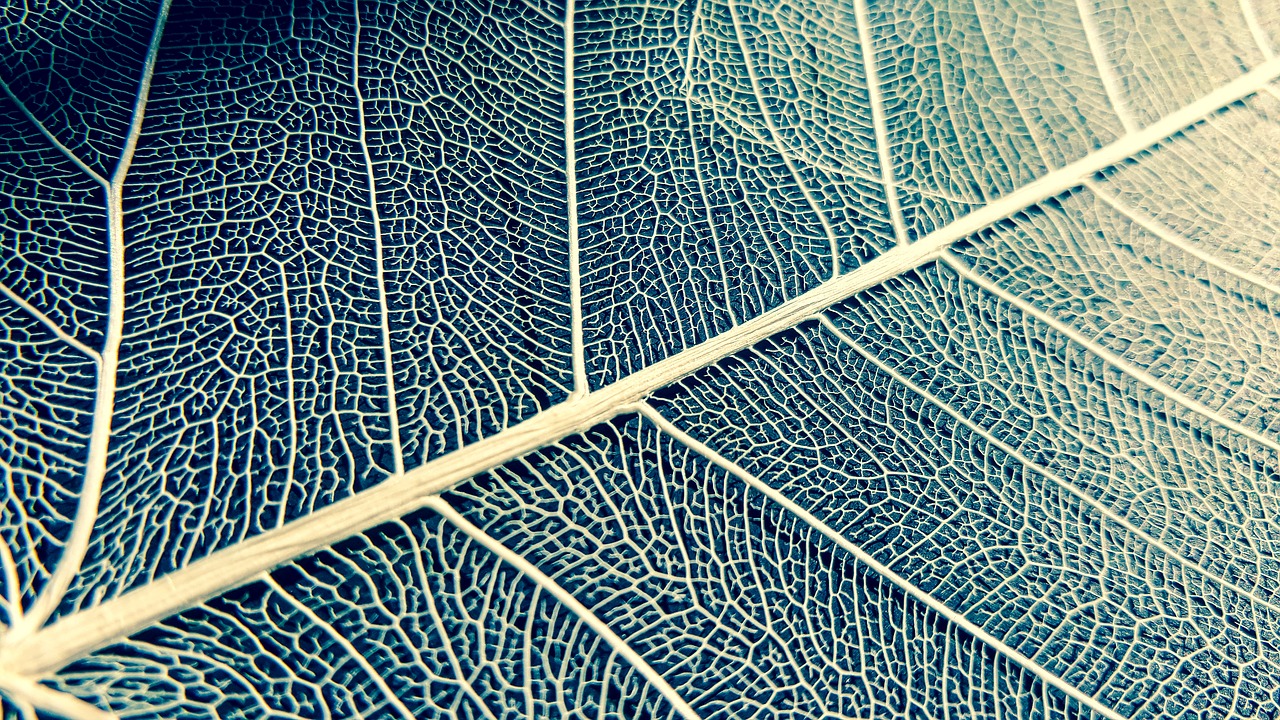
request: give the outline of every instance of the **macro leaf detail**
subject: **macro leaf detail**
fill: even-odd
[[[1280,717],[1279,322],[1280,12],[1261,0],[848,0],[316,1],[14,4],[0,11],[0,473],[0,696],[5,718],[425,718]]]

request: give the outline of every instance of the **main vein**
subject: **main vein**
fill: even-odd
[[[356,533],[436,502],[431,498],[455,484],[630,410],[654,391],[816,315],[834,303],[938,258],[952,243],[1039,202],[1078,185],[1100,171],[1146,149],[1225,106],[1249,96],[1280,76],[1280,57],[1267,62],[1157,122],[1122,138],[993,202],[908,245],[900,245],[851,272],[832,279],[759,316],[701,344],[667,358],[594,393],[578,395],[510,428],[387,480],[300,519],[214,553],[147,585],[70,616],[0,650],[0,668],[30,676],[42,676],[101,646],[257,577],[260,573]]]

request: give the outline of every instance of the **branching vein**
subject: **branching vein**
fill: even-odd
[[[639,406],[639,412],[662,431],[784,508],[856,558],[862,563],[912,597],[1044,681],[1109,720],[1123,720],[1123,717],[1008,645],[887,567],[809,512],[784,495],[706,445],[681,430],[650,406],[646,404]]]
[[[123,313],[124,249],[121,191],[136,144],[167,6],[167,1],[156,25],[126,149],[109,185],[111,281],[109,320],[102,360],[86,480],[72,536],[56,575],[27,619],[27,632],[12,636],[0,651],[0,667],[28,678],[41,676],[94,649],[259,576],[264,571],[420,507],[432,507],[456,524],[464,521],[436,494],[455,484],[622,413],[658,389],[816,315],[834,303],[940,257],[952,243],[1088,180],[1095,174],[1142,151],[1228,105],[1258,91],[1280,75],[1280,58],[1271,60],[1175,112],[1037,180],[909,244],[901,244],[855,270],[836,277],[728,331],[589,394],[574,393],[570,399],[531,418],[348,497],[310,515],[218,551],[143,586],[41,629],[79,568],[97,512],[98,495],[105,470]],[[526,572],[538,572],[474,528],[458,526]],[[529,576],[564,603],[573,599],[547,579]],[[1277,444],[1243,427],[1223,423],[1275,449]],[[572,115],[572,81],[566,84],[567,115]],[[572,69],[571,42],[566,45],[565,69]],[[571,122],[565,140],[573,147]],[[622,656],[631,651],[614,646]],[[791,503],[788,510],[804,512]]]

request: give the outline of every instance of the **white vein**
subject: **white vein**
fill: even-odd
[[[870,105],[877,157],[881,170],[881,183],[883,187],[897,244],[903,244],[909,241],[901,208],[892,164],[891,149],[874,45],[871,35],[869,13],[866,0],[854,0],[855,21]]]
[[[16,563],[6,538],[0,537],[0,577],[3,577],[5,596],[3,600],[4,612],[10,624],[19,620],[24,613],[24,609],[21,602],[21,586],[19,582]],[[0,624],[0,634],[8,629]]]
[[[1085,6],[1092,3],[1092,0],[1076,0],[1076,4],[1089,50],[1109,101],[1114,111],[1127,133],[1133,132],[1138,128],[1122,98],[1121,82],[1111,62],[1106,58],[1100,31],[1097,24],[1093,8]]]
[[[966,280],[1061,334],[1090,353],[1173,402],[1205,418],[1280,454],[1280,443],[1240,423],[1229,418],[1167,384],[1144,369],[1130,362],[1089,338],[1081,332],[1006,290],[974,271],[958,257],[948,252],[943,255],[944,262]]]
[[[759,107],[761,116],[769,132],[774,148],[786,165],[798,188],[820,223],[830,247],[832,267],[831,277],[838,277],[841,272],[839,242],[829,221],[788,151],[784,148],[781,133],[769,110],[752,57],[752,52],[743,32],[741,18],[738,6],[741,0],[729,0],[728,5],[737,44],[743,56],[743,63],[747,71],[752,90]]]
[[[279,301],[283,317],[285,357],[284,363],[285,377],[285,399],[289,414],[288,433],[288,457],[285,477],[294,478],[297,461],[298,433],[299,426],[295,387],[295,370],[292,299],[290,293],[288,273],[282,263],[276,262],[280,279],[280,294]],[[286,520],[294,484],[290,482],[285,484],[285,489],[279,505],[275,526],[282,525]],[[190,562],[190,553],[196,549],[194,543],[189,546],[184,565]],[[216,462],[210,466],[217,467]]]
[[[824,314],[818,318],[820,324],[843,344],[900,384],[933,405],[982,438],[1029,469],[1078,499],[1098,513],[1184,566],[1274,612],[1280,613],[1280,606],[1189,559],[1160,539],[1143,530],[1126,516],[1117,512],[1074,484],[1033,461],[1020,451],[997,437],[935,395],[878,358],[850,337]]]
[[[978,231],[1023,209],[1079,185],[1096,173],[1147,149],[1223,108],[1264,88],[1280,74],[1280,58],[1266,62],[1163,118],[1136,131],[1126,134],[1117,140],[986,205],[929,234],[919,244],[941,242],[947,244]]]
[[[360,4],[358,0],[353,3],[354,28],[352,53],[351,80],[356,99],[357,125],[359,129],[359,142],[367,185],[373,235],[378,300],[383,374],[386,387],[387,412],[389,423],[389,440],[393,458],[394,472],[398,474],[404,472],[403,447],[400,438],[399,421],[392,353],[384,261],[384,247],[375,173],[367,136],[364,93],[361,86],[360,67],[360,41],[363,28]]]
[[[680,429],[649,405],[641,404],[637,410],[662,431],[773,501],[852,555],[859,561],[918,601],[922,603],[998,652],[1072,698],[1110,720],[1124,720],[1122,716],[1048,670],[1030,658],[1011,647],[939,600],[896,573],[780,492]]]
[[[80,170],[105,189],[110,185],[109,181],[96,171],[88,166],[85,162],[51,133],[47,128],[12,91],[8,84],[0,80],[0,88],[34,127],[45,137],[48,142],[60,152]]]
[[[415,720],[415,715],[407,708],[365,656],[343,635],[336,630],[332,625],[321,618],[308,606],[282,586],[270,574],[263,576],[263,581],[267,586],[307,619],[312,625],[326,634],[332,642],[351,658],[369,678],[395,711],[405,720]]]
[[[1134,223],[1154,236],[1212,267],[1271,294],[1280,296],[1280,288],[1260,276],[1226,262],[1203,250],[1194,242],[1127,204],[1104,190],[1095,182],[1089,181],[1084,184],[1098,198]],[[1274,298],[1267,298],[1268,306]]]
[[[575,597],[525,558],[513,551],[472,523],[459,513],[441,497],[433,496],[426,501],[425,506],[436,512],[471,538],[523,574],[538,586],[551,595],[589,627],[619,655],[627,660],[671,705],[678,715],[686,720],[700,720],[700,716],[650,664],[636,650],[632,648],[605,623]],[[602,678],[602,682],[607,682],[607,678]]]
[[[1262,27],[1253,5],[1253,0],[1239,0],[1239,6],[1248,28],[1259,50],[1265,59],[1269,60],[1275,57],[1267,34]],[[1274,0],[1264,0],[1264,2],[1271,2]]]
[[[689,36],[686,41],[683,86],[684,113],[689,137],[693,175],[698,185],[697,197],[702,210],[703,221],[710,232],[721,283],[727,298],[732,288],[725,262],[723,242],[719,225],[715,220],[710,202],[698,144],[698,135],[692,109],[696,103],[714,114],[718,112],[713,105],[702,103],[695,98],[693,77],[697,48],[698,32],[702,15],[702,0],[696,0],[692,13]],[[739,321],[732,303],[726,302],[723,307],[732,325],[737,325]],[[757,136],[753,129],[745,128],[750,135]]]
[[[656,391],[700,369],[817,315],[834,303],[940,257],[952,243],[1039,202],[1078,185],[1096,173],[1146,149],[1225,106],[1258,91],[1280,75],[1280,59],[1269,61],[1175,112],[940,228],[914,243],[895,247],[874,259],[728,331],[649,366],[603,389],[559,404],[523,422],[334,503],[297,520],[211,554],[139,588],[65,618],[25,640],[0,646],[0,668],[41,676],[94,649],[255,578],[260,573],[373,526],[394,519],[426,504],[432,495],[515,458],[605,421]]]
[[[59,324],[35,307],[5,284],[0,282],[0,294],[4,295],[44,326],[58,338],[94,361],[99,362],[101,358],[98,352],[89,347],[62,328]]]
[[[163,0],[156,19],[139,83],[134,109],[120,158],[107,185],[108,311],[102,350],[97,363],[97,384],[85,471],[72,527],[53,574],[41,590],[21,624],[15,625],[3,640],[4,645],[20,641],[36,632],[54,612],[79,571],[89,546],[93,527],[97,519],[103,481],[106,473],[113,416],[120,346],[123,339],[125,279],[125,246],[123,208],[123,189],[138,143],[162,35],[172,0]]]
[[[590,391],[586,371],[581,281],[580,236],[577,197],[577,175],[575,125],[576,120],[575,95],[575,0],[567,0],[564,23],[564,62],[563,66],[565,115],[564,119],[568,261],[570,301],[571,341],[573,388],[570,398],[582,396]]]
[[[0,690],[21,703],[27,704],[50,714],[72,720],[118,720],[116,715],[102,710],[69,694],[52,689],[25,677],[0,672]]]

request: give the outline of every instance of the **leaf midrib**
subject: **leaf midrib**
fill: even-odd
[[[1280,76],[1280,58],[1272,59],[1144,129],[1129,134],[962,217],[911,244],[897,246],[849,273],[833,278],[779,306],[716,337],[660,361],[596,392],[575,393],[567,400],[527,420],[337,502],[307,516],[210,555],[135,590],[69,616],[0,649],[0,668],[23,676],[42,677],[101,646],[131,634],[159,620],[254,579],[263,572],[349,536],[433,503],[431,498],[462,481],[631,410],[653,392],[741,350],[815,316],[833,304],[940,257],[951,244],[1024,209],[1079,185],[1099,172],[1154,145],[1224,107],[1255,93]]]

